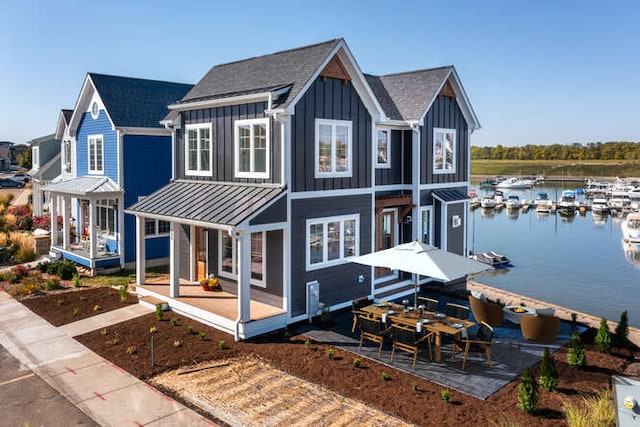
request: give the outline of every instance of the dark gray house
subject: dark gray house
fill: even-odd
[[[347,262],[347,258],[417,239],[459,254],[466,254],[466,211],[470,163],[470,133],[480,126],[453,66],[384,76],[364,75],[343,39],[336,40],[213,67],[181,101],[172,105],[164,123],[173,130],[173,182],[128,208],[127,212],[137,216],[138,241],[143,241],[145,219],[168,221],[171,226],[169,283],[146,282],[144,253],[138,254],[137,287],[139,294],[163,299],[175,310],[211,324],[242,339],[274,330],[315,315],[321,302],[334,309],[345,307],[356,297],[388,298],[412,293],[411,278],[394,271],[371,268]],[[206,292],[197,283],[214,275],[222,284],[223,293]]]

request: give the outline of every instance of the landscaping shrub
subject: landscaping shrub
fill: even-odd
[[[603,390],[595,393],[583,394],[581,401],[572,401],[568,399],[562,399],[562,404],[568,427],[599,426],[610,426],[615,425],[615,408],[611,392],[610,390]]]
[[[610,349],[611,345],[611,335],[608,326],[606,318],[602,317],[600,322],[600,326],[595,337],[594,344],[597,350],[602,353],[608,353]]]
[[[50,274],[54,274],[58,276],[63,280],[72,280],[77,273],[77,267],[72,261],[64,260],[50,264],[51,267],[47,270]]]
[[[628,325],[628,315],[627,311],[623,311],[621,315],[620,320],[617,325],[615,330],[615,334],[622,344],[626,344],[628,341],[628,332],[629,334]]]
[[[586,365],[586,354],[582,340],[581,340],[577,331],[572,334],[569,345],[567,356],[567,361],[569,365],[573,368],[580,369]]]
[[[526,367],[518,385],[518,407],[528,413],[533,413],[537,410],[538,394],[538,385],[534,379],[530,367]]]
[[[556,369],[555,364],[551,357],[549,349],[545,347],[543,354],[541,365],[540,375],[539,379],[539,383],[541,387],[548,391],[555,391],[557,387],[558,379],[558,374]]]

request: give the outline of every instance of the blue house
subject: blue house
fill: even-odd
[[[61,172],[60,177],[45,187],[51,198],[50,209],[53,231],[57,216],[63,216],[63,233],[52,233],[52,251],[92,270],[103,267],[125,267],[126,263],[134,264],[136,257],[135,237],[136,231],[135,218],[124,215],[124,207],[138,201],[169,182],[172,168],[171,132],[159,123],[168,112],[167,105],[179,100],[191,89],[192,85],[89,73],[86,77],[75,107],[71,113],[62,136],[61,159]],[[146,254],[152,262],[167,261],[169,223],[150,219],[142,224],[148,237],[145,241]]]
[[[347,308],[356,297],[391,298],[413,293],[412,277],[397,271],[371,268],[349,262],[347,258],[416,240],[462,255],[467,255],[466,236],[470,159],[470,136],[480,125],[453,66],[380,76],[364,75],[343,38],[322,43],[215,66],[180,101],[172,104],[164,123],[173,130],[174,179],[162,189],[126,208],[141,223],[150,219],[167,221],[171,230],[170,251],[170,276],[165,283],[145,281],[146,257],[137,257],[137,290],[140,295],[164,299],[174,311],[200,319],[243,340],[317,315],[320,302],[333,309]],[[224,292],[208,292],[197,283],[215,275]],[[144,227],[138,227],[137,241],[145,241]]]

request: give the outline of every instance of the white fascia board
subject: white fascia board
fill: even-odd
[[[68,134],[74,137],[76,136],[76,131],[81,119],[83,113],[87,110],[89,101],[91,100],[93,94],[95,93],[103,107],[111,126],[112,130],[116,130],[115,124],[109,114],[107,108],[96,89],[94,84],[91,79],[89,74],[87,74],[77,101],[73,111],[73,113],[68,126],[69,131]]]
[[[172,133],[171,129],[161,128],[156,128],[134,127],[120,127],[116,129],[118,129],[122,135],[145,135],[164,136],[168,136]]]
[[[64,138],[65,132],[66,129],[68,125],[65,120],[63,111],[61,109],[59,116],[56,128],[56,131],[54,135],[55,139],[61,140]]]
[[[208,100],[181,103],[179,104],[172,104],[167,107],[171,110],[183,111],[204,108],[210,108],[220,106],[235,105],[268,100],[272,94],[272,92],[262,92],[258,93],[222,98]]]

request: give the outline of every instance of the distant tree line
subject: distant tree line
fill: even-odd
[[[640,159],[640,142],[596,142],[584,144],[576,143],[568,145],[557,144],[547,145],[530,145],[509,147],[500,145],[492,147],[471,146],[471,153],[472,159],[481,160],[636,160]]]

